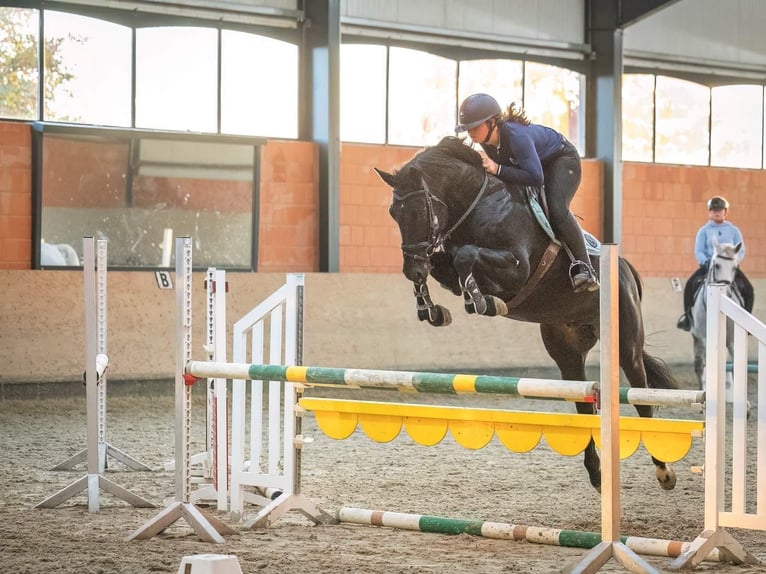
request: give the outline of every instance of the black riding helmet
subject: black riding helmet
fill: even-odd
[[[729,210],[729,203],[724,197],[720,196],[716,196],[707,201],[707,206],[708,210]]]
[[[502,112],[499,104],[492,96],[482,93],[477,93],[466,98],[461,104],[459,110],[459,123],[455,128],[456,133],[467,131],[494,117],[500,116]]]

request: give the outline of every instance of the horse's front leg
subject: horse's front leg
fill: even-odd
[[[448,326],[451,322],[451,315],[448,309],[440,305],[435,305],[431,299],[426,282],[422,283],[413,283],[418,319],[421,321],[426,321],[433,326]]]
[[[528,275],[528,268],[522,265],[517,257],[510,250],[497,250],[469,245],[465,245],[456,250],[453,263],[460,279],[460,285],[463,293],[466,312],[489,316],[499,316],[506,315],[508,310],[504,300],[491,293],[511,292],[515,286],[519,286],[524,282],[518,278],[525,273],[524,278]]]

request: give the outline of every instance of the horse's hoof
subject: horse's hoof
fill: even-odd
[[[441,305],[437,305],[435,309],[436,311],[436,317],[433,321],[429,319],[429,323],[433,326],[438,327],[447,326],[451,324],[452,320],[451,314],[449,310]]]
[[[488,310],[486,314],[489,316],[505,316],[508,312],[507,306],[504,301],[496,297],[492,296],[487,296],[486,299]]]
[[[676,485],[677,479],[675,471],[669,466],[667,464],[665,469],[657,468],[656,471],[656,476],[660,485],[663,490],[669,491],[674,489]]]

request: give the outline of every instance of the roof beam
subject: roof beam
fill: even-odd
[[[618,27],[623,28],[636,23],[636,22],[653,14],[658,11],[668,7],[680,0],[621,0],[619,6]]]

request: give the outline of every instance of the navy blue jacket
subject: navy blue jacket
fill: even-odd
[[[551,128],[546,126],[535,124],[526,125],[511,121],[499,122],[500,142],[497,148],[490,144],[480,144],[489,157],[500,166],[498,177],[507,183],[540,187],[544,184],[543,164],[558,154],[564,146],[566,141],[562,134]]]

